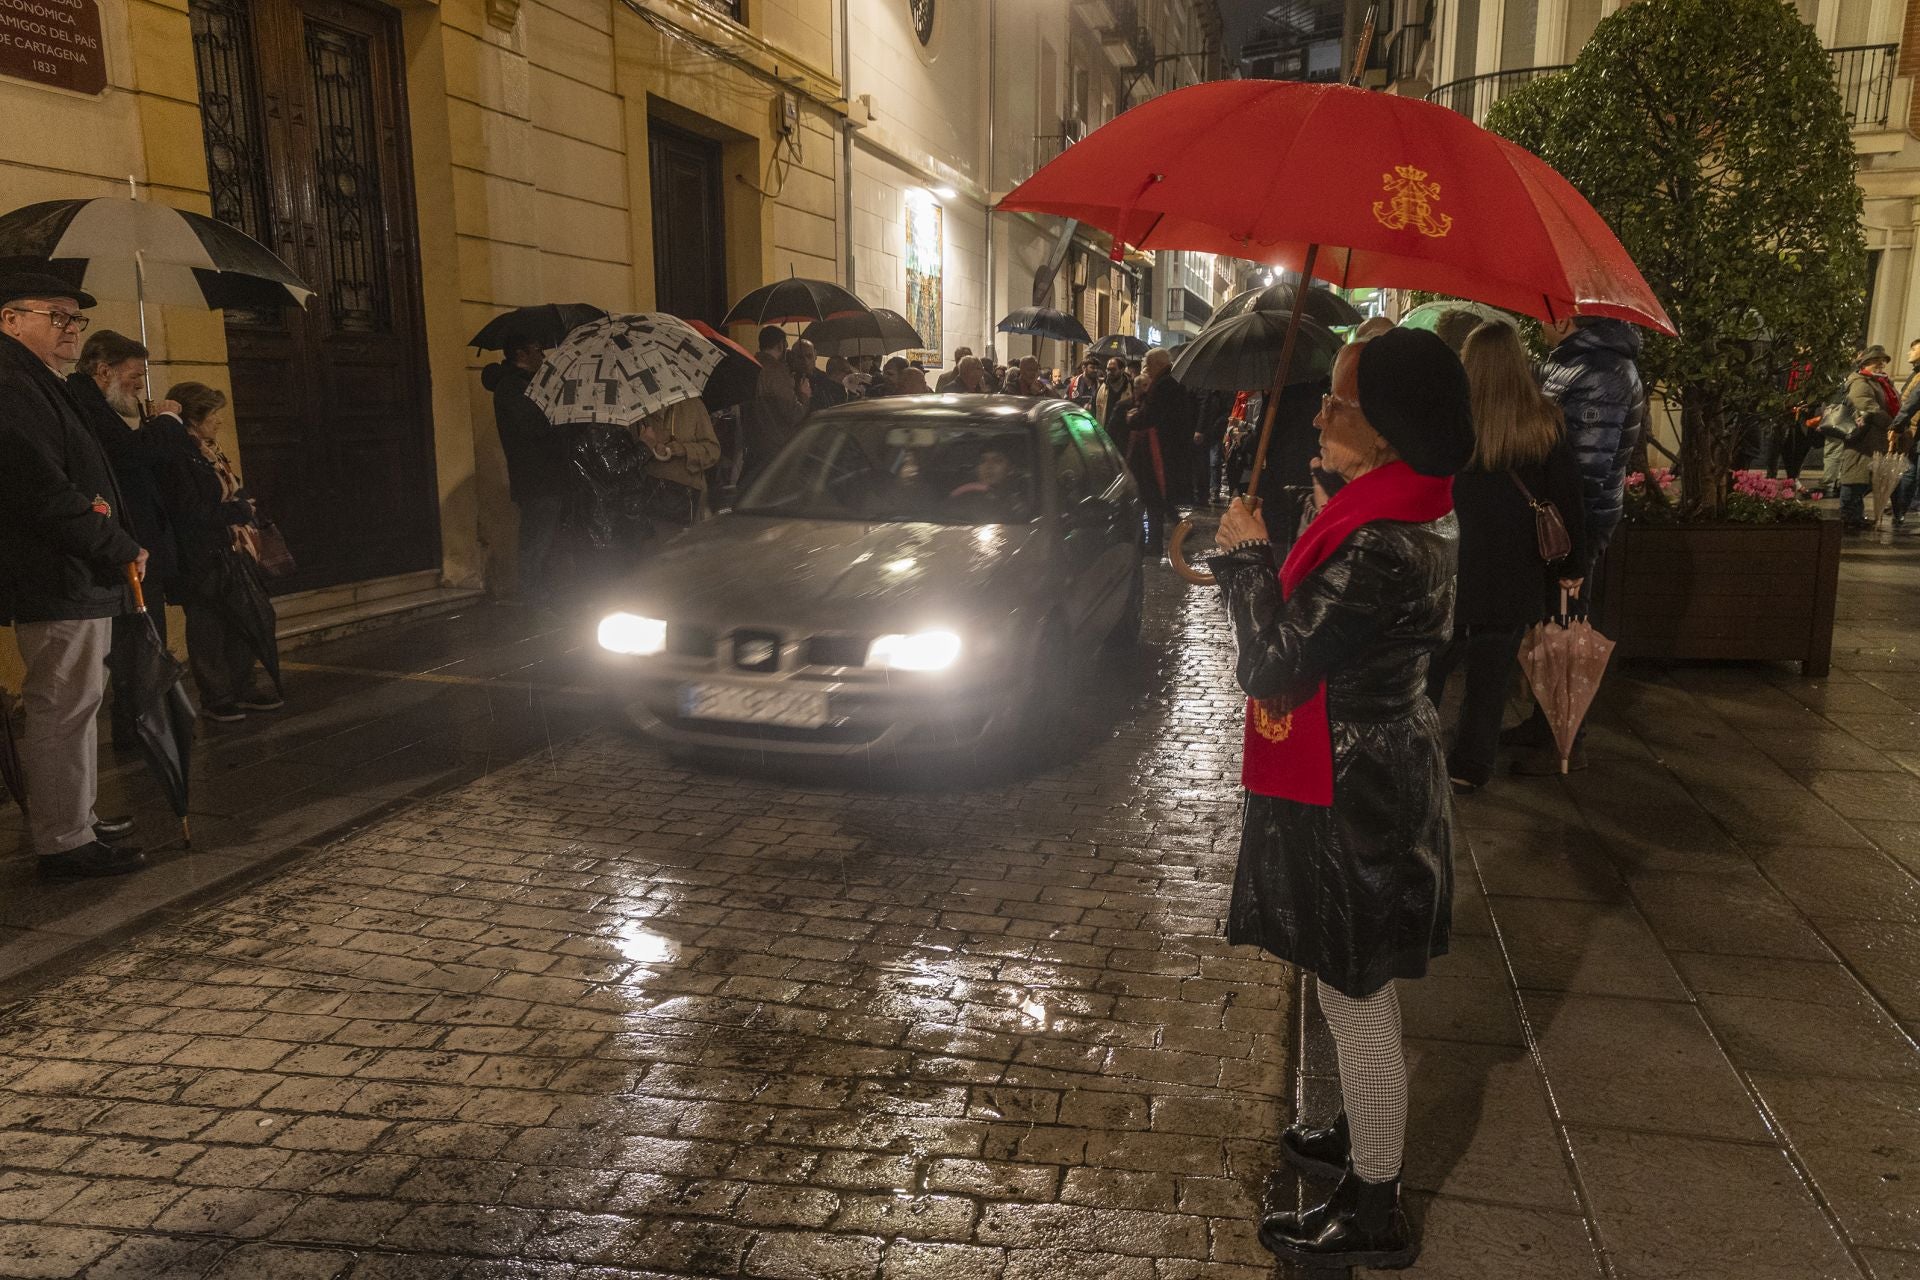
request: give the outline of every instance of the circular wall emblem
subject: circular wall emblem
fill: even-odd
[[[936,0],[908,0],[915,33],[922,47],[928,45],[933,37],[935,24]]]

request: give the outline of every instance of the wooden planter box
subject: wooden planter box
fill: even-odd
[[[1615,658],[1754,660],[1797,660],[1806,677],[1823,677],[1829,673],[1842,532],[1836,519],[1775,525],[1734,524],[1650,525],[1627,522],[1618,527],[1600,566],[1602,592],[1596,626],[1617,643]]]

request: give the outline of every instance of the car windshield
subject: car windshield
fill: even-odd
[[[1032,435],[1028,427],[955,419],[861,415],[814,420],[777,458],[734,509],[740,513],[797,518],[976,525],[1025,522],[1037,518]]]

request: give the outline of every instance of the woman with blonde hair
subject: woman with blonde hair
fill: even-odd
[[[1457,589],[1452,640],[1435,657],[1429,672],[1429,695],[1438,708],[1449,676],[1456,665],[1465,667],[1465,691],[1448,758],[1448,773],[1456,792],[1476,791],[1492,780],[1507,686],[1522,637],[1557,604],[1561,586],[1577,595],[1585,562],[1583,503],[1580,477],[1558,407],[1540,392],[1517,331],[1505,323],[1479,325],[1466,339],[1461,353],[1470,388],[1476,442],[1473,460],[1454,480],[1454,502],[1460,530]],[[1541,522],[1556,514],[1567,535],[1565,553],[1550,563],[1543,557]]]

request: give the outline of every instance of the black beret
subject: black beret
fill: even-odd
[[[22,271],[0,275],[0,306],[22,299],[72,298],[83,310],[97,305],[95,297],[51,273]]]
[[[1361,408],[1370,424],[1416,472],[1431,476],[1449,476],[1463,470],[1476,448],[1468,380],[1459,358],[1439,336],[1425,330],[1398,327],[1366,343],[1358,359],[1358,389]]]

